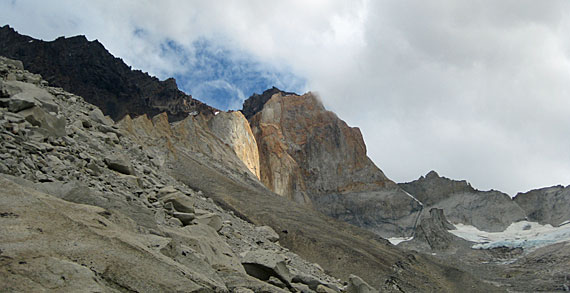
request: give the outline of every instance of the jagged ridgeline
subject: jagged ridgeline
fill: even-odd
[[[2,58],[0,62],[1,92],[0,118],[1,226],[11,228],[2,230],[0,280],[1,291],[40,291],[44,290],[114,292],[196,292],[317,292],[424,291],[457,292],[469,287],[469,291],[492,292],[497,288],[434,258],[397,248],[370,231],[333,219],[326,214],[377,232],[395,235],[409,233],[419,208],[419,203],[386,177],[367,157],[360,133],[326,110],[313,94],[293,95],[277,91],[247,119],[239,112],[213,114],[213,109],[180,93],[173,82],[163,82],[131,70],[108,53],[100,44],[78,37],[45,42],[22,36],[6,25],[0,32],[0,53],[13,58],[19,54],[21,62]],[[292,128],[292,119],[298,119],[305,133],[301,135]],[[24,71],[28,67],[38,66],[36,74]],[[318,163],[328,153],[332,157],[330,162]],[[143,83],[153,81],[154,85],[147,91]],[[276,175],[292,172],[281,179]],[[88,75],[78,81],[74,77]]]
[[[165,111],[172,122],[182,119],[192,112],[207,113],[212,113],[215,109],[195,99],[181,91],[177,88],[176,81],[172,78],[162,81],[139,70],[133,70],[120,59],[112,56],[98,40],[88,41],[83,35],[69,38],[61,37],[53,41],[43,41],[19,34],[11,27],[7,25],[0,28],[0,55],[22,61],[27,70],[39,74],[52,85],[61,87],[68,91],[83,97],[90,103],[97,106],[107,115],[116,120],[128,115],[135,116],[147,114],[151,117]]]

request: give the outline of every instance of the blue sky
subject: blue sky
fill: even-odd
[[[187,71],[173,74],[180,88],[194,97],[210,105],[222,110],[234,110],[241,109],[244,100],[254,93],[260,93],[274,86],[286,91],[301,92],[306,88],[306,81],[285,68],[278,68],[262,62],[245,52],[235,52],[225,47],[218,46],[204,38],[193,42],[192,54],[172,40],[165,42],[162,46],[163,54],[167,55],[174,54],[178,55],[183,65],[187,66]]]
[[[0,2],[0,22],[9,24],[22,33],[47,40],[63,36],[86,35],[89,40],[98,39],[110,52],[130,65],[160,78],[175,77],[180,88],[197,98],[222,109],[238,109],[245,97],[273,86],[300,93],[310,91],[318,93],[325,106],[349,124],[361,128],[369,156],[387,176],[397,182],[410,181],[433,170],[446,177],[469,180],[479,190],[497,189],[513,195],[517,192],[557,184],[570,185],[570,53],[570,1],[500,0],[462,1],[450,0],[416,1],[386,0],[299,0],[277,1],[250,0],[236,1],[164,1],[16,0]]]

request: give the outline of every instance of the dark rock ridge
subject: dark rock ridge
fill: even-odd
[[[350,127],[333,113],[326,110],[317,96],[310,92],[303,95],[289,94],[274,88],[261,95],[255,95],[244,102],[244,113],[254,114],[249,119],[252,131],[255,136],[259,150],[261,180],[270,190],[299,203],[313,207],[325,214],[341,220],[373,231],[384,237],[400,236],[412,234],[416,218],[421,209],[421,204],[387,177],[366,155],[366,148],[360,130],[355,127]]]
[[[212,113],[215,109],[195,99],[179,90],[173,78],[161,81],[139,70],[133,70],[120,59],[113,56],[97,40],[89,41],[83,36],[78,36],[67,38],[61,37],[53,41],[44,41],[21,35],[6,24],[0,28],[0,55],[22,61],[27,70],[40,74],[52,85],[61,87],[68,91],[81,96],[91,103],[99,107],[107,115],[116,120],[128,115],[135,116],[146,114],[153,116],[162,112],[167,112],[171,121],[181,120],[191,112],[206,113]]]
[[[481,230],[493,232],[503,231],[511,224],[518,221],[525,220],[526,214],[508,195],[497,191],[481,191],[474,189],[467,181],[456,181],[444,177],[440,177],[434,170],[416,180],[408,183],[401,183],[399,186],[419,199],[426,207],[426,211],[435,208],[443,209],[445,216],[453,223],[461,223],[475,226]]]

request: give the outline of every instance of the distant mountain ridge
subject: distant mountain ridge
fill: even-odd
[[[25,67],[32,72],[38,73],[53,86],[61,87],[68,91],[84,97],[87,101],[101,108],[103,112],[115,120],[119,120],[126,115],[135,116],[147,114],[151,117],[166,111],[170,120],[175,121],[181,120],[193,112],[202,113],[212,113],[218,110],[195,99],[179,90],[175,80],[171,78],[161,81],[139,70],[133,70],[120,59],[113,56],[97,41],[88,41],[85,36],[77,36],[68,38],[60,37],[53,41],[44,41],[20,34],[9,26],[0,27],[0,55],[22,61]]]
[[[533,190],[525,193],[519,193],[513,198],[497,190],[483,191],[475,189],[465,180],[459,181],[440,176],[435,171],[431,171],[413,182],[399,183],[400,187],[415,196],[426,205],[427,210],[434,208],[442,209],[446,217],[452,222],[472,225],[482,230],[495,232],[502,231],[515,222],[525,220],[558,226],[565,221],[570,220],[570,186],[566,187],[558,186]]]

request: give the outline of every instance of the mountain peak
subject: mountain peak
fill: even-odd
[[[254,93],[254,94],[244,101],[242,112],[247,119],[249,119],[262,110],[264,105],[270,100],[272,96],[279,93],[284,96],[291,95],[299,96],[296,93],[283,91],[274,86],[271,88],[266,90],[261,94]]]
[[[89,102],[101,108],[104,113],[110,116],[117,121],[126,115],[135,116],[146,114],[152,117],[162,112],[167,112],[170,120],[175,121],[183,119],[191,112],[211,114],[218,110],[195,99],[179,90],[174,79],[160,80],[140,71],[133,70],[119,58],[114,57],[98,40],[89,41],[84,35],[69,37],[60,37],[52,41],[43,41],[19,34],[12,28],[6,25],[0,29],[0,54],[9,58],[21,60],[26,68],[32,72],[41,74],[50,84],[61,87],[65,90],[84,97]]]
[[[439,174],[436,171],[432,170],[426,174],[425,178],[427,179],[431,179],[440,178]]]

